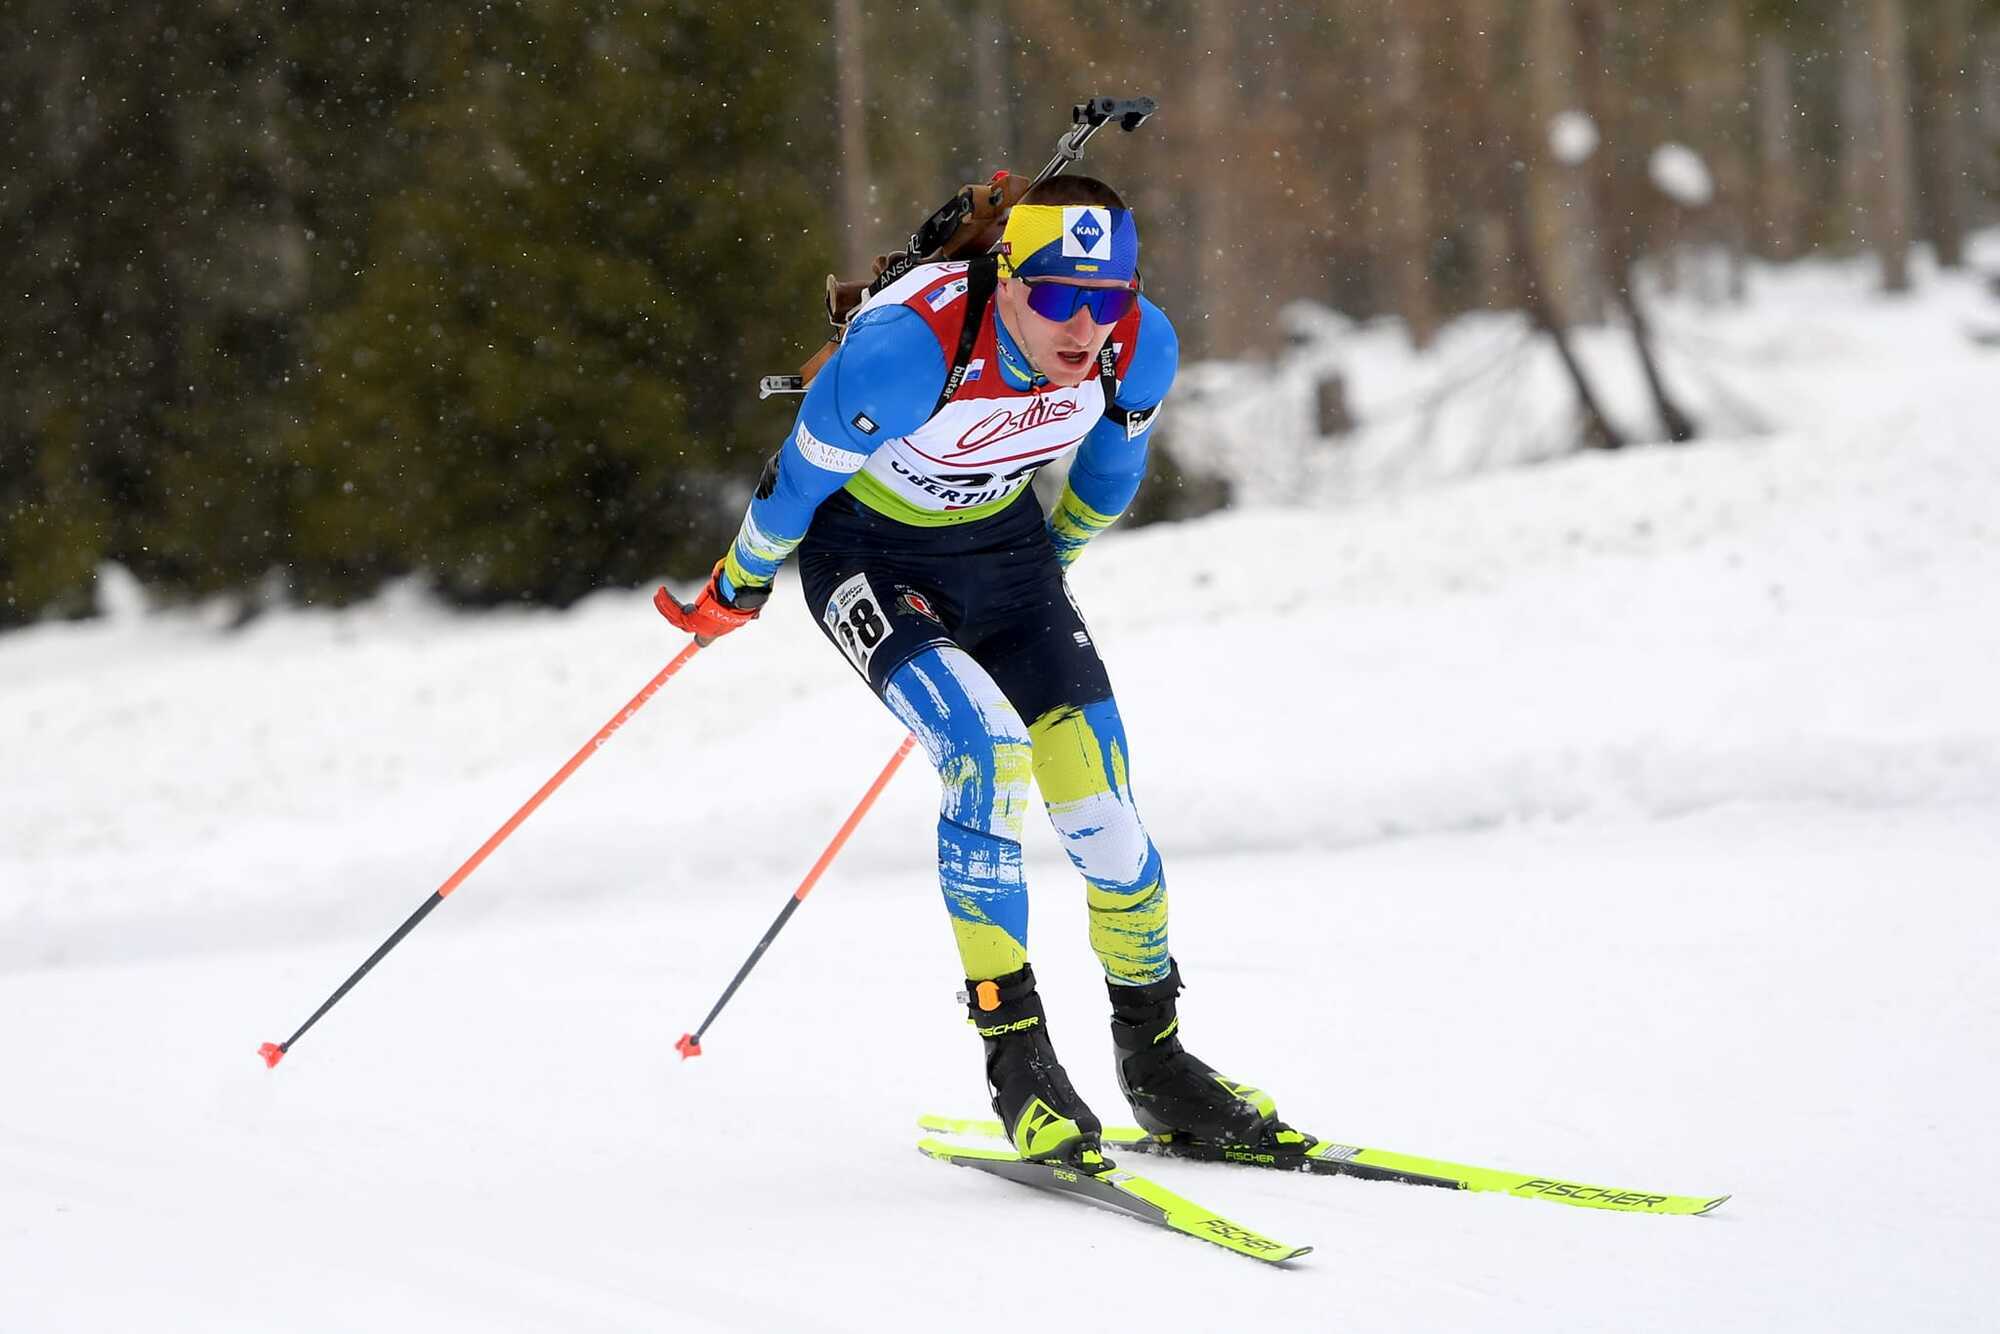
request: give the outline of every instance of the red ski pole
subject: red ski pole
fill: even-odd
[[[693,1033],[684,1033],[675,1045],[684,1060],[702,1054],[700,1039],[743,982],[794,912],[807,896],[884,789],[914,744],[915,736],[907,735],[783,907],[698,1028]]]
[[[262,1043],[258,1051],[268,1067],[274,1068],[292,1046],[433,910],[471,875],[483,861],[601,746],[663,687],[708,641],[697,637],[682,650],[496,831],[354,972],[342,983],[284,1043]]]

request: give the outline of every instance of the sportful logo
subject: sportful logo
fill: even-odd
[[[1065,230],[1062,249],[1063,257],[1110,260],[1110,219],[1106,209],[1092,207],[1065,207]]]

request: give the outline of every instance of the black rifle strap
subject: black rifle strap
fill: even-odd
[[[969,262],[966,277],[968,282],[965,316],[954,357],[942,390],[931,415],[935,416],[951,399],[962,384],[989,305],[997,288],[998,276],[998,256],[978,256]]]
[[[1116,370],[1117,353],[1113,345],[1108,342],[1100,350],[1098,363],[1100,380],[1104,391],[1104,417],[1123,429],[1128,440],[1136,438],[1149,429],[1158,415],[1162,404],[1157,404],[1143,409],[1131,410],[1120,405],[1116,400],[1120,385]]]
[[[1123,427],[1127,425],[1128,414],[1116,401],[1119,384],[1116,368],[1117,350],[1108,339],[1098,354],[1099,376],[1104,395],[1104,417]]]

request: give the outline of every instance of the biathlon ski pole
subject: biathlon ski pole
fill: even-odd
[[[840,851],[854,830],[875,802],[913,746],[916,737],[907,735],[785,904],[700,1025],[691,1033],[684,1033],[674,1046],[684,1060],[702,1054],[701,1039],[796,910]]]
[[[259,1047],[259,1056],[273,1069],[301,1037],[474,872],[484,860],[602,745],[670,680],[709,640],[697,637],[690,642],[525,803],[458,868],[389,938],[354,971],[287,1040],[281,1043],[266,1042]]]

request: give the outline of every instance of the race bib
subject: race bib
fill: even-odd
[[[874,652],[887,637],[890,628],[881,603],[864,574],[857,574],[840,584],[831,595],[823,611],[823,621],[827,629],[855,667],[865,678]]]

